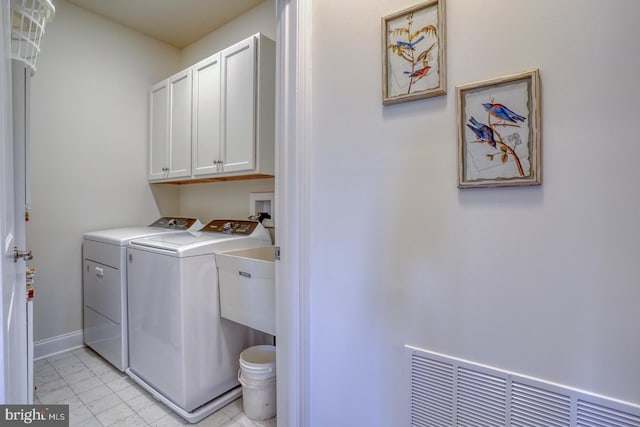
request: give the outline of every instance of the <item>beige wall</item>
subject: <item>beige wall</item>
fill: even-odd
[[[180,211],[182,215],[196,216],[206,223],[214,218],[227,219],[246,219],[249,214],[249,192],[272,192],[274,186],[273,179],[256,179],[258,180],[204,183],[181,186],[180,191]]]
[[[182,51],[182,66],[187,67],[255,33],[260,32],[271,39],[275,40],[276,15],[275,0],[266,0],[261,3],[241,16],[223,26],[196,42],[186,47]]]
[[[150,223],[158,217],[159,212],[147,181],[147,115],[148,89],[151,84],[177,69],[180,63],[180,51],[85,11],[63,0],[56,1],[56,17],[47,27],[37,71],[32,80],[31,103],[32,214],[27,229],[28,245],[35,255],[33,265],[37,268],[34,336],[36,341],[82,330],[81,247],[83,233],[99,229]],[[178,212],[178,193],[165,190],[158,196],[164,201],[171,200]]]
[[[386,107],[381,104],[380,18],[415,4],[413,0],[363,1],[313,0],[311,59],[311,132],[309,189],[310,210],[309,301],[312,426],[407,426],[403,357],[403,345],[409,344],[640,404],[640,309],[640,250],[640,181],[636,177],[640,148],[637,131],[640,57],[635,54],[640,37],[640,9],[636,0],[537,1],[515,0],[447,1],[448,95]],[[457,189],[456,85],[505,75],[539,67],[542,81],[543,186],[535,188]]]

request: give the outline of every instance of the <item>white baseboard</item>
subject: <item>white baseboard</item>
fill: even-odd
[[[60,353],[84,346],[83,335],[83,331],[81,330],[76,331],[61,335],[34,342],[34,360],[38,360]]]

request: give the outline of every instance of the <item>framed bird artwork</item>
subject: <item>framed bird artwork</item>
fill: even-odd
[[[383,92],[383,104],[388,105],[446,94],[445,28],[445,0],[431,0],[382,18]]]
[[[540,185],[542,181],[541,172],[541,153],[540,82],[539,71],[535,69],[499,78],[457,86],[458,156],[458,188],[520,186]]]

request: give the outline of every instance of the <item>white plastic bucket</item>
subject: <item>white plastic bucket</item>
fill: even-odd
[[[243,402],[243,408],[246,416],[251,419],[257,421],[270,419],[276,415],[276,366],[275,362],[276,352],[275,346],[267,345],[261,345],[248,348],[240,354],[240,368],[238,374],[238,379],[242,386]]]

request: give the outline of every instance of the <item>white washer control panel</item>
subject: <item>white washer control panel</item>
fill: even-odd
[[[194,218],[167,217],[166,217],[162,217],[150,225],[148,227],[180,230],[186,231],[190,229],[197,220]]]
[[[199,231],[208,232],[214,232],[238,235],[250,235],[255,230],[258,225],[258,222],[252,221],[224,220],[217,219],[210,222]]]

